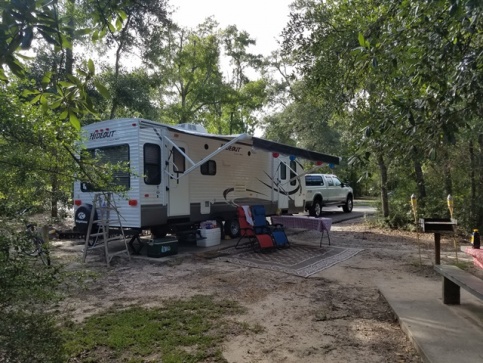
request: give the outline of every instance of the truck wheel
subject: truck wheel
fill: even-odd
[[[315,200],[312,205],[312,206],[310,210],[310,215],[316,217],[320,217],[322,212],[322,201],[320,200]]]
[[[224,226],[225,224],[225,234],[231,236],[229,237],[234,238],[238,237],[240,233],[240,229],[239,224],[237,220],[226,220]]]
[[[343,207],[343,211],[346,213],[348,213],[352,212],[353,208],[353,199],[352,195],[348,195],[347,198],[346,203]]]

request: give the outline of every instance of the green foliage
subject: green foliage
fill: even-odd
[[[243,326],[225,318],[244,311],[236,302],[215,299],[211,296],[205,296],[197,295],[188,300],[169,300],[164,302],[162,308],[152,308],[132,307],[119,310],[113,310],[87,318],[83,323],[76,325],[71,325],[65,328],[66,342],[65,346],[69,356],[78,359],[82,362],[95,361],[99,362],[106,361],[106,355],[118,360],[122,358],[131,361],[143,361],[149,357],[156,357],[164,362],[226,362],[221,353],[222,344],[229,335],[249,330],[249,326]]]
[[[0,325],[3,329],[0,333],[0,353],[2,356],[2,360],[14,363],[22,363],[26,362],[39,363],[60,363],[65,362],[65,357],[62,346],[63,342],[60,330],[56,325],[56,321],[53,314],[46,312],[30,310],[10,312],[0,315]]]
[[[48,311],[49,304],[59,297],[57,288],[62,281],[62,275],[60,267],[46,266],[34,257],[28,256],[22,252],[24,245],[31,242],[25,239],[25,235],[19,233],[22,227],[17,219],[9,219],[1,212],[0,235],[0,308],[2,312],[0,316],[0,355],[6,362],[63,362],[62,339],[53,314]]]
[[[482,166],[481,111],[477,99],[481,99],[483,89],[481,80],[482,52],[481,30],[483,25],[483,4],[470,0],[443,2],[326,1],[322,3],[301,0],[294,3],[291,19],[284,32],[283,56],[302,76],[306,89],[301,98],[293,97],[302,104],[309,99],[318,100],[318,104],[324,105],[329,119],[338,120],[331,125],[340,131],[352,154],[350,164],[362,174],[372,174],[376,169],[380,177],[377,186],[380,190],[383,215],[395,226],[405,225],[407,220],[405,206],[410,195],[417,194],[421,211],[428,217],[442,215],[447,194],[455,195],[460,207],[455,211],[464,225],[469,221],[476,226],[483,225],[483,208],[479,208],[481,197]],[[454,159],[459,144],[466,149],[466,162],[460,155]],[[459,173],[460,164],[465,164],[467,173]],[[286,77],[287,83],[293,79]]]
[[[8,87],[0,87],[0,163],[2,167],[2,182],[0,186],[0,197],[1,205],[0,209],[14,206],[19,209],[34,205],[49,209],[51,200],[67,202],[69,197],[75,168],[74,161],[66,150],[76,137],[75,129],[61,121],[52,113],[46,115],[37,108],[25,102],[16,94],[17,84],[13,83]]]

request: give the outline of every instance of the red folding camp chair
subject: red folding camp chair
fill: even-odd
[[[251,246],[255,249],[266,250],[273,249],[275,246],[271,234],[261,230],[259,233],[255,233],[254,226],[249,222],[253,223],[251,216],[247,217],[245,212],[245,208],[250,214],[251,212],[250,208],[246,208],[239,206],[237,209],[237,213],[240,230],[240,238],[234,248],[240,248],[240,241],[244,238],[248,238],[248,242],[247,245]]]

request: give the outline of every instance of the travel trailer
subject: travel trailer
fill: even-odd
[[[130,170],[116,171],[114,177],[117,186],[122,188],[123,192],[115,195],[115,203],[120,216],[110,223],[114,227],[119,219],[123,227],[138,231],[149,230],[156,235],[161,236],[183,225],[188,226],[208,220],[213,220],[224,226],[224,231],[234,237],[238,232],[236,206],[264,204],[268,215],[277,213],[290,214],[304,211],[306,191],[301,160],[309,160],[320,166],[324,163],[339,164],[339,158],[254,137],[247,134],[233,135],[220,135],[208,134],[201,126],[188,124],[173,126],[142,119],[113,119],[92,124],[82,128],[83,147],[99,161],[114,164],[121,162],[128,164]],[[74,185],[75,223],[81,233],[86,231],[95,193],[103,192],[86,181],[78,180]]]

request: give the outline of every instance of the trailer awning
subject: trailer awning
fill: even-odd
[[[271,152],[276,152],[287,155],[293,155],[296,157],[312,161],[318,162],[324,162],[330,164],[338,165],[340,161],[340,157],[333,156],[312,151],[283,144],[255,137],[252,137],[252,146],[257,149],[265,150]]]
[[[251,146],[256,149],[264,150],[270,152],[276,152],[285,155],[292,155],[298,158],[316,162],[320,162],[330,164],[339,165],[340,161],[339,157],[334,156],[313,151],[284,144],[252,136],[247,134],[227,135],[217,135],[197,132],[180,128],[173,126],[168,126],[168,128],[174,131],[188,134],[201,137],[214,139],[227,142],[237,139],[236,143],[239,144]]]

